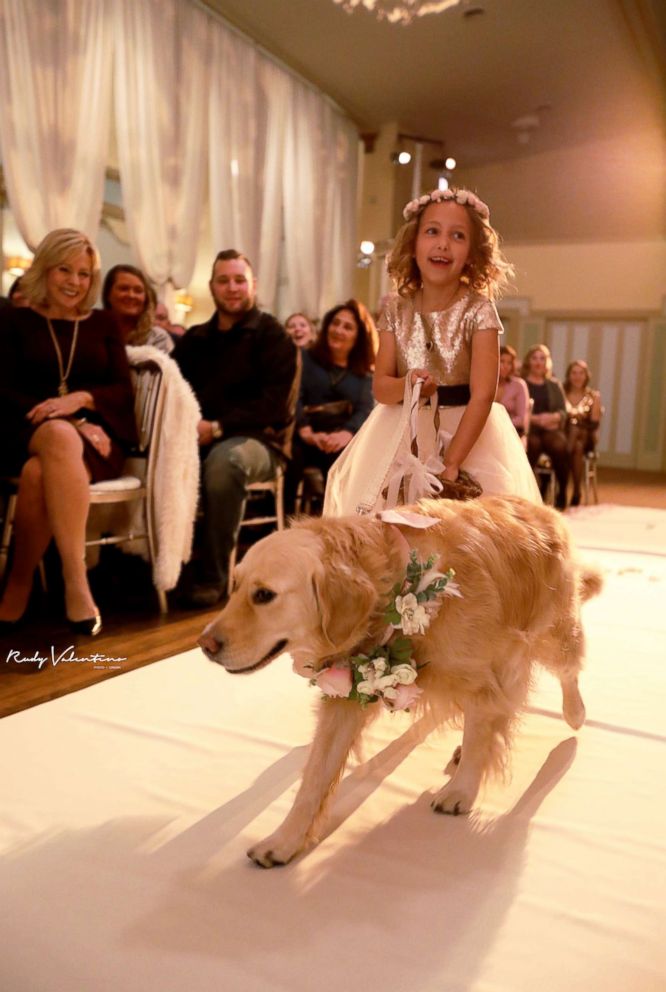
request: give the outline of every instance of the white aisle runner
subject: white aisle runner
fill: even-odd
[[[352,765],[333,806],[330,831],[318,848],[286,868],[262,871],[245,859],[245,848],[274,829],[289,808],[312,731],[314,691],[292,673],[286,657],[254,676],[232,678],[195,651],[124,675],[0,721],[0,933],[0,989],[7,992],[284,992],[380,989],[384,992],[661,992],[666,984],[666,834],[664,788],[666,720],[666,544],[658,511],[639,511],[654,521],[650,553],[587,550],[606,570],[606,590],[585,608],[589,661],[581,682],[589,721],[577,735],[559,717],[559,687],[546,673],[538,682],[514,750],[511,781],[487,787],[472,818],[432,815],[428,803],[460,734],[448,730],[423,739],[404,714],[381,717],[368,737],[365,766]],[[604,509],[591,508],[571,517],[579,544],[598,549]]]

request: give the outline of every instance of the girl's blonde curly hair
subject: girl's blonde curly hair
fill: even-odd
[[[469,256],[461,278],[471,289],[493,300],[498,298],[514,273],[514,269],[501,252],[499,236],[487,219],[478,212],[471,203],[462,203],[454,197],[458,194],[464,196],[467,192],[452,189],[445,202],[457,202],[467,210],[472,226],[472,243]],[[388,273],[394,281],[398,294],[404,297],[413,296],[422,285],[421,274],[415,259],[415,245],[424,211],[433,203],[442,201],[435,190],[413,215],[402,226],[397,233],[387,261]]]

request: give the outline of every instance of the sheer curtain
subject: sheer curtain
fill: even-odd
[[[114,106],[124,211],[128,235],[139,264],[159,287],[187,287],[193,274],[203,213],[209,208],[214,249],[235,247],[249,255],[258,277],[261,305],[284,312],[302,308],[315,315],[350,292],[353,260],[357,138],[353,125],[324,95],[275,62],[215,16],[189,0],[0,0],[0,117],[1,149],[10,202],[21,234],[32,247],[54,226],[77,226],[95,237],[101,212],[111,113]]]
[[[108,3],[103,0],[67,0],[46,4],[41,0],[0,0],[0,151],[10,204],[21,236],[33,250],[48,231],[58,227],[75,227],[95,240],[101,218],[110,126],[112,37]]]
[[[284,313],[301,309],[315,316],[350,293],[355,236],[357,137],[355,128],[324,96],[264,56],[219,23],[212,26],[212,70],[209,106],[209,173],[211,228],[216,249],[235,247],[249,256],[257,273],[261,305]]]
[[[272,308],[277,289],[279,250],[282,231],[282,196],[283,146],[287,104],[289,97],[289,79],[286,73],[257,52],[255,48],[220,23],[213,23],[211,27],[212,43],[212,64],[209,103],[209,175],[211,230],[216,251],[233,247],[247,255],[251,260],[259,285],[259,295],[263,305]]]
[[[187,286],[193,273],[205,194],[206,113],[209,84],[209,17],[186,0],[115,0],[115,109],[120,171],[128,233],[143,270],[160,286],[170,280],[177,286]]]
[[[355,129],[325,98],[297,79],[291,77],[284,145],[283,193],[284,209],[284,237],[286,284],[280,297],[285,311],[301,310],[316,315],[350,295],[352,264],[355,240],[355,203],[358,139]]]

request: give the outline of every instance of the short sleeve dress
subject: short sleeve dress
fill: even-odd
[[[473,336],[480,331],[502,334],[501,322],[494,304],[483,296],[470,291],[445,310],[424,314],[418,311],[413,299],[394,295],[389,298],[378,324],[379,330],[395,334],[396,344],[397,375],[403,377],[413,368],[426,368],[442,386],[469,386]],[[541,497],[523,446],[504,406],[494,402],[491,411],[480,435],[462,467],[477,479],[485,494],[513,494],[541,504]],[[345,462],[340,462],[336,474],[328,479],[332,487],[330,500],[328,490],[324,512],[353,512],[350,508],[358,494],[356,485],[352,485],[353,494],[350,500],[335,491],[339,483],[342,490],[348,487],[352,471],[348,461],[353,458],[366,466],[379,459],[377,454],[384,446],[380,435],[385,434],[387,444],[393,444],[399,433],[397,423],[385,430],[381,420],[388,421],[388,411],[395,408],[377,404],[385,413],[375,411],[347,449]],[[463,415],[466,406],[439,406],[439,442],[443,457]],[[369,501],[361,499],[357,506],[367,506]],[[370,434],[379,426],[375,437]],[[396,444],[404,443],[401,435]]]

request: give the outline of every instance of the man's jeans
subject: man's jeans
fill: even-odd
[[[237,436],[214,443],[203,464],[202,482],[203,488],[202,499],[204,518],[203,579],[205,583],[218,585],[222,590],[227,589],[229,557],[237,542],[240,525],[244,514],[248,485],[257,482],[268,481],[275,477],[280,456],[257,439]]]

